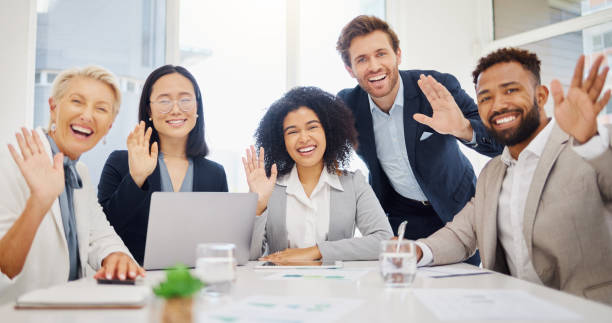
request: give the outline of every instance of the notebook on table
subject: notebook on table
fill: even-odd
[[[54,286],[49,288],[32,291],[21,296],[16,300],[15,309],[138,309],[143,307],[152,290],[147,286],[129,286],[85,284],[76,284],[70,283],[64,285]]]

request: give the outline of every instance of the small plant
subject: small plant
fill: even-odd
[[[166,270],[166,281],[161,283],[153,289],[154,294],[158,297],[166,299],[179,298],[188,298],[190,297],[206,285],[201,280],[191,275],[188,268],[185,266],[180,264]]]

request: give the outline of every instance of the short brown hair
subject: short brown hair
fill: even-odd
[[[378,30],[385,32],[389,37],[394,52],[397,52],[399,48],[399,39],[395,33],[384,20],[374,16],[360,15],[351,20],[342,30],[337,42],[336,49],[340,54],[345,65],[351,66],[349,48],[353,39],[356,37],[366,35]]]
[[[541,62],[535,53],[525,50],[517,48],[508,47],[497,50],[480,59],[475,69],[472,73],[474,85],[476,85],[480,74],[490,67],[499,63],[508,62],[516,62],[523,66],[523,68],[532,73],[537,85],[541,85],[540,70]]]

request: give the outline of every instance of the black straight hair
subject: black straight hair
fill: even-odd
[[[197,113],[196,124],[189,134],[186,146],[186,153],[188,157],[204,157],[208,155],[209,149],[205,139],[205,128],[203,116],[203,105],[202,96],[198,85],[192,74],[184,67],[171,65],[165,65],[153,71],[147,78],[143,86],[139,104],[139,120],[145,122],[146,128],[152,127],[152,134],[150,140],[150,144],[157,141],[159,146],[161,144],[158,133],[150,119],[151,112],[150,103],[150,98],[153,86],[158,79],[165,75],[177,73],[187,78],[192,83],[197,103]]]

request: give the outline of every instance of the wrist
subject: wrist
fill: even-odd
[[[314,260],[318,260],[322,258],[322,254],[320,252],[320,248],[319,250],[318,245],[314,245],[316,246],[310,247],[310,251],[312,255],[312,259]]]
[[[455,137],[468,142],[472,140],[473,133],[473,129],[470,122],[467,118],[463,118],[462,122],[462,126],[454,135]]]

